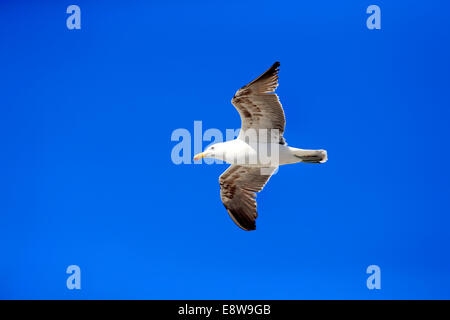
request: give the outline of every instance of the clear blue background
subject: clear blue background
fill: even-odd
[[[81,7],[82,30],[66,29],[68,1],[20,1],[4,0],[0,2],[0,251],[0,298],[63,299],[125,298],[174,299],[279,299],[354,298],[361,299],[424,298],[450,298],[450,243],[449,94],[450,49],[449,4],[445,1],[180,1],[170,3],[143,1],[75,1]],[[193,130],[193,120],[203,120],[203,128],[239,128],[240,118],[229,101],[237,89],[268,68],[276,59],[281,62],[279,94],[287,115],[286,139],[291,146],[328,149],[329,162],[323,165],[303,164],[282,167],[258,197],[259,213],[256,232],[244,232],[234,225],[220,201],[218,177],[227,165],[173,165],[171,133],[178,128]],[[382,30],[366,29],[366,9],[372,3],[382,7]],[[82,267],[81,291],[66,289],[66,268],[73,263]],[[366,267],[372,264],[381,266],[381,291],[366,289]]]

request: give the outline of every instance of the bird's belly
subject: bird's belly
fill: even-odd
[[[224,161],[230,164],[234,164],[253,167],[277,167],[281,165],[295,162],[299,159],[293,157],[287,146],[276,144],[266,144],[262,143],[262,144],[253,145],[249,144],[237,152],[231,153],[225,157]]]

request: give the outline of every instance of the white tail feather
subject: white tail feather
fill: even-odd
[[[293,153],[295,157],[301,159],[301,162],[310,163],[323,163],[327,161],[328,160],[327,155],[327,151],[325,150],[308,150],[304,149],[290,148]]]

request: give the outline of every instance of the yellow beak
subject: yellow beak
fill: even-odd
[[[201,153],[200,153],[194,156],[193,160],[199,160],[205,157],[205,153],[203,152]]]

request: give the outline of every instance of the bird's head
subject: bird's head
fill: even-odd
[[[203,158],[212,158],[221,160],[223,158],[225,150],[224,149],[224,143],[217,143],[208,147],[204,150],[205,151],[194,156],[193,160],[199,160]]]

